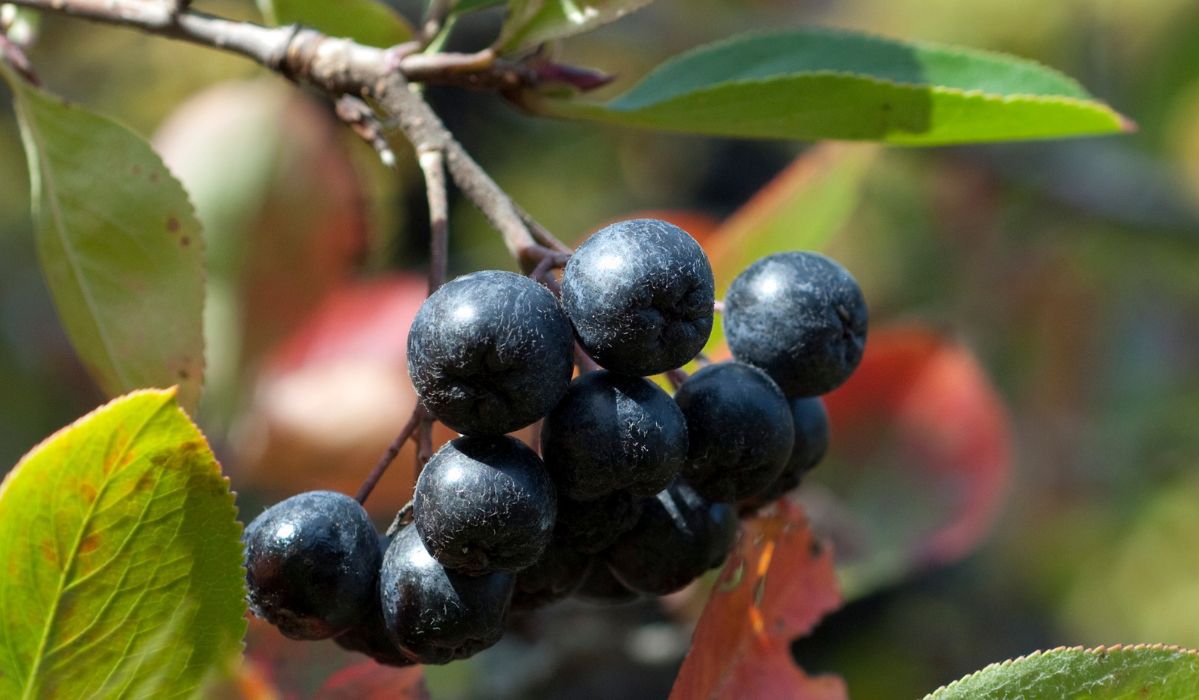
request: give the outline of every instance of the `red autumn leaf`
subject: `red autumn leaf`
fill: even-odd
[[[987,375],[970,350],[925,327],[910,325],[872,331],[861,366],[846,384],[826,397],[833,437],[828,463],[813,474],[813,481],[826,486],[828,490],[808,488],[801,493],[818,530],[834,537],[841,563],[848,567],[847,595],[860,594],[919,568],[951,562],[969,553],[990,530],[1005,493],[1011,470],[1011,436],[1006,412]]]
[[[428,697],[421,666],[398,668],[378,664],[359,654],[347,652],[328,640],[317,642],[290,640],[264,621],[251,617],[246,640],[245,668],[249,670],[254,682],[249,685],[239,679],[236,692],[230,694],[249,700],[271,697],[294,698],[306,697],[343,698],[350,700],[422,700]]]
[[[810,631],[823,616],[838,607],[840,600],[830,550],[815,540],[800,507],[790,501],[781,501],[770,514],[745,522],[737,546],[720,574],[695,631],[691,647],[672,689],[671,700],[734,698],[742,700],[793,698],[800,700],[820,700],[847,697],[843,680],[828,676],[810,677],[795,665],[788,648],[792,639]]]

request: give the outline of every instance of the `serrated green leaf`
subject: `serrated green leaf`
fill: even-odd
[[[259,9],[272,24],[289,24],[296,23],[313,28],[330,36],[350,38],[360,43],[381,48],[385,48],[413,39],[414,31],[410,23],[387,4],[373,0],[258,0]]]
[[[144,390],[119,398],[50,437],[21,460],[0,485],[0,559],[6,568],[0,584],[0,698],[79,697],[189,697],[211,673],[228,667],[238,656],[245,630],[244,573],[234,499],[202,435],[176,403],[174,390]]]
[[[638,127],[723,136],[757,138],[870,140],[909,145],[922,145],[1046,138],[1112,133],[1130,129],[1132,123],[1087,93],[1078,83],[1060,73],[1030,61],[992,53],[920,43],[909,43],[856,34],[805,29],[745,35],[694,50],[664,63],[628,92],[605,104],[535,96],[528,98],[528,107],[550,115]]]
[[[529,47],[548,41],[562,38],[591,30],[603,24],[609,23],[652,2],[652,0],[511,0],[508,4],[508,14],[496,44],[500,50],[511,51]]]
[[[194,410],[201,390],[204,366],[203,335],[204,272],[201,228],[184,190],[144,139],[121,125],[54,97],[5,70],[0,71],[12,89],[31,174],[37,245],[42,267],[65,330],[80,358],[106,394],[112,397],[140,387],[179,385],[181,404]]]
[[[992,665],[925,696],[927,700],[1004,700],[1018,698],[1022,700],[1110,700],[1123,699],[1188,700],[1199,697],[1199,652],[1165,645],[1139,645],[1094,648],[1060,648]]]

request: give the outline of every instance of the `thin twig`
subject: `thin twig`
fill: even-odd
[[[446,282],[448,259],[448,197],[443,152],[439,150],[426,150],[419,153],[418,159],[425,180],[430,222],[430,261],[428,279],[428,294],[432,294]]]
[[[387,138],[381,121],[367,103],[360,98],[347,94],[338,97],[335,107],[336,114],[344,122],[364,141],[374,149],[385,166],[392,169],[396,169],[396,157]]]
[[[0,58],[27,81],[36,86],[40,86],[41,82],[23,49],[4,34],[0,32]]]
[[[364,504],[378,482],[400,452],[407,441],[413,438],[414,433],[427,414],[423,408],[418,404],[405,425],[360,487],[355,497],[360,504]]]

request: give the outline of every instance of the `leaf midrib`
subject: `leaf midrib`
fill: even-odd
[[[84,534],[87,530],[97,507],[106,492],[116,473],[115,467],[114,472],[106,477],[97,492],[96,496],[91,502],[77,530],[71,547],[68,551],[66,561],[62,567],[38,645],[33,656],[29,672],[24,681],[21,700],[29,700],[37,685],[38,672],[43,661],[46,657],[46,648],[51,635],[65,587],[73,572]],[[166,407],[165,403],[148,415],[131,435],[125,445],[112,455],[112,464],[117,465],[127,455],[150,422]]]

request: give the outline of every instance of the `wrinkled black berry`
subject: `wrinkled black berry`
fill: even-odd
[[[512,573],[500,572],[474,577],[448,571],[427,551],[414,527],[409,526],[397,533],[384,558],[379,580],[379,592],[387,634],[406,656],[422,664],[442,664],[471,656],[495,644],[501,637],[513,590],[515,577]]]
[[[409,373],[423,405],[439,420],[461,433],[471,435],[500,435],[527,426],[544,416],[565,394],[573,369],[573,339],[571,327],[553,294],[527,277],[504,271],[481,271],[452,280],[428,298],[421,307],[409,332],[407,350]]]
[[[519,572],[516,576],[515,589],[511,605],[513,610],[532,610],[568,597],[581,585],[590,565],[591,557],[555,539],[534,565]]]
[[[591,501],[578,501],[560,496],[558,502],[558,516],[555,528],[554,538],[583,553],[594,554],[604,550],[635,525],[640,516],[644,499],[622,490]]]
[[[709,502],[679,479],[655,498],[647,500],[641,518],[633,529],[621,537],[604,555],[611,573],[628,588],[645,594],[663,595],[679,590],[705,572],[720,565],[732,547],[737,533],[737,514],[730,504]]]
[[[702,349],[710,334],[713,321],[714,282],[711,267],[699,244],[681,228],[660,220],[642,219],[617,222],[591,235],[571,257],[563,273],[562,304],[584,349],[603,367],[622,374],[646,376],[682,366]]]
[[[774,382],[761,370],[739,362],[725,362],[705,367],[687,379],[676,393],[675,399],[686,417],[690,444],[688,458],[683,474],[696,491],[709,500],[731,502],[746,498],[768,487],[782,471],[791,453],[794,441],[794,429],[789,404]]]
[[[614,605],[634,602],[641,597],[639,593],[628,588],[615,577],[603,559],[599,557],[595,557],[581,583],[572,596],[589,603],[603,605]]]
[[[370,610],[380,563],[380,552],[376,533],[365,511],[357,501],[343,494],[325,491],[315,491],[296,495],[269,508],[248,525],[243,535],[249,604],[255,614],[278,627],[283,634],[294,639],[323,639],[342,633],[366,617]]]
[[[827,413],[822,400],[818,397],[792,399],[789,401],[795,432],[795,442],[790,457],[781,474],[764,490],[750,497],[740,504],[740,512],[751,512],[775,500],[798,487],[804,475],[813,468],[823,459],[829,444],[829,426]]]
[[[519,440],[506,436],[490,437],[461,437],[447,444],[434,455],[419,476],[413,500],[414,523],[429,551],[447,568],[475,575],[495,570],[516,571],[535,563],[551,540],[557,512],[555,488],[540,458]]]
[[[805,252],[789,252],[769,256],[758,261],[741,273],[732,284],[725,303],[724,326],[729,346],[735,358],[763,369],[773,378],[788,397],[815,396],[829,392],[847,380],[861,360],[866,340],[868,315],[864,297],[856,281],[840,264],[821,254]]]
[[[546,466],[562,494],[578,500],[594,499],[620,489],[627,489],[636,495],[652,496],[666,486],[680,472],[687,454],[687,430],[684,418],[676,403],[660,388],[648,380],[600,370],[582,375],[572,383],[566,395],[544,420],[541,435],[541,447]]]

